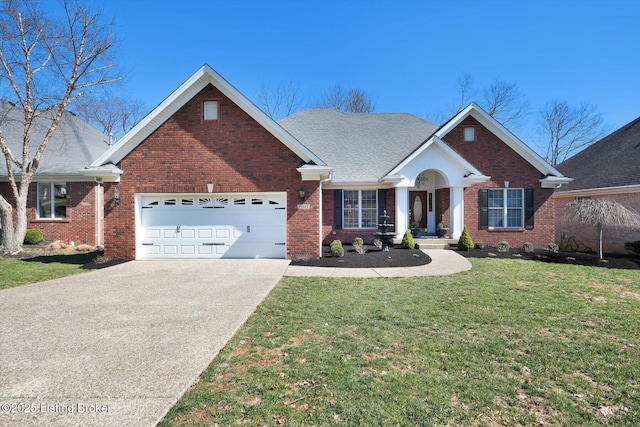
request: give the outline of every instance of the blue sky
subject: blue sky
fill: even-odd
[[[93,4],[116,22],[116,33],[121,42],[118,59],[127,72],[126,88],[132,97],[139,99],[151,110],[203,64],[208,63],[249,98],[255,101],[261,84],[294,81],[308,101],[312,102],[329,87],[339,85],[363,89],[375,99],[377,112],[407,112],[428,119],[447,113],[457,102],[456,80],[465,73],[472,75],[475,86],[482,87],[498,79],[516,84],[528,97],[531,107],[530,119],[515,133],[535,147],[535,112],[546,102],[553,99],[567,100],[570,104],[594,103],[612,130],[640,116],[640,2],[631,0],[583,1],[348,1],[326,0],[320,1],[110,0]]]

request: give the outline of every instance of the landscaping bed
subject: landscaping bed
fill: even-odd
[[[367,246],[367,252],[363,254],[358,254],[351,245],[344,245],[344,255],[341,257],[333,257],[328,246],[323,246],[323,258],[312,260],[302,260],[292,261],[290,265],[328,267],[357,268],[409,267],[418,266],[427,264],[431,262],[431,258],[419,249],[404,249],[397,247],[390,247],[388,251],[383,251],[378,249],[374,246]]]

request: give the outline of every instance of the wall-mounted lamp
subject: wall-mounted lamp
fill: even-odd
[[[504,184],[505,188],[509,188],[510,182],[511,181],[504,181]]]
[[[118,188],[116,186],[113,191],[113,198],[115,202],[116,205],[119,205],[121,202],[120,193]]]
[[[306,197],[306,191],[304,187],[301,187],[299,191],[299,194],[301,201],[305,201]]]
[[[213,185],[214,187],[213,183],[208,183],[206,184],[207,190],[208,193],[212,193],[213,191]]]

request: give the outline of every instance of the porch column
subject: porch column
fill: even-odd
[[[449,233],[451,238],[457,239],[461,236],[464,225],[464,187],[450,187],[450,226]]]
[[[409,191],[407,187],[396,187],[396,199],[395,230],[398,234],[397,238],[401,239],[405,231],[409,228],[408,219]]]

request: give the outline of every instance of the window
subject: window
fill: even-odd
[[[524,206],[523,189],[515,189],[505,188],[503,189],[488,189],[488,226],[496,228],[522,228],[524,223]]]
[[[471,142],[475,141],[475,128],[471,127],[465,127],[464,130],[464,141],[467,142]]]
[[[37,183],[38,199],[38,216],[42,219],[63,219],[67,218],[67,188],[66,183]]]
[[[343,193],[343,218],[342,223],[344,228],[377,228],[376,220],[377,216],[377,190],[345,190]]]
[[[216,101],[205,101],[203,107],[203,112],[204,110],[203,116],[204,120],[218,120],[218,102]]]

